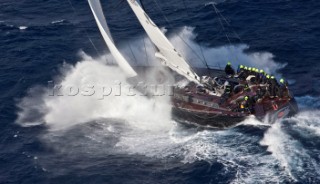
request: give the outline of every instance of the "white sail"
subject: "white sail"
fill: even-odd
[[[157,56],[161,60],[163,64],[169,67],[178,73],[184,76],[188,79],[197,83],[200,83],[200,79],[199,77],[192,69],[185,60],[176,50],[170,42],[162,32],[154,23],[145,12],[141,7],[139,3],[135,0],[127,0],[131,8],[137,17],[140,23],[141,24],[151,40],[158,49],[160,51],[156,53],[156,58]]]
[[[91,9],[99,29],[111,53],[117,62],[120,68],[124,71],[128,78],[129,77],[133,77],[137,75],[137,74],[133,69],[128,63],[128,62],[119,51],[115,45],[114,43],[104,16],[102,8],[100,2],[100,0],[88,0]]]

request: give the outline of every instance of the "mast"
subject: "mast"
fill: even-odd
[[[123,56],[120,52],[115,45],[108,27],[101,5],[100,0],[88,0],[91,9],[99,29],[103,37],[105,42],[109,49],[112,55],[117,62],[119,66],[125,73],[128,78],[137,76],[137,74],[129,64],[128,62]]]
[[[128,3],[133,11],[137,17],[140,23],[157,49],[159,51],[155,53],[155,56],[160,59],[162,64],[168,67],[187,78],[188,80],[193,81],[200,84],[200,78],[193,70],[178,51],[174,47],[162,32],[157,26],[150,18],[141,7],[139,0],[127,0]]]

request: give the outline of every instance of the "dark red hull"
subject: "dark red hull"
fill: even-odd
[[[185,122],[204,126],[208,126],[222,128],[233,126],[250,116],[254,115],[258,120],[262,120],[267,116],[269,117],[269,121],[274,122],[279,119],[294,115],[298,112],[298,108],[294,98],[272,98],[266,97],[254,105],[254,114],[247,111],[237,111],[237,105],[234,101],[246,95],[251,96],[255,96],[257,87],[252,87],[250,92],[242,92],[234,95],[224,102],[221,102],[221,97],[205,94],[198,93],[196,86],[192,86],[188,92],[178,87],[174,87],[174,95],[172,98],[172,112],[175,119],[181,122]],[[197,68],[197,72],[201,74],[206,74],[212,77],[217,77],[226,78],[224,71],[217,69],[209,69],[211,70]],[[149,71],[144,67],[140,67],[139,71]],[[140,75],[147,77],[147,73],[140,73]],[[230,79],[235,80],[239,83],[243,83],[245,81],[240,81],[236,79]]]
[[[274,122],[280,119],[290,116],[294,115],[298,110],[298,108],[294,98],[265,98],[258,103],[255,104],[254,109],[254,113],[247,111],[241,111],[237,110],[236,105],[231,103],[238,97],[236,96],[232,97],[226,102],[222,104],[220,103],[221,97],[213,96],[202,94],[191,93],[187,94],[181,91],[176,91],[172,99],[173,109],[172,107],[172,112],[175,119],[181,122],[191,123],[203,126],[207,126],[219,128],[224,128],[228,127],[233,126],[241,122],[251,115],[253,115],[259,120],[263,120],[267,115],[270,122]]]
[[[217,114],[213,113],[195,112],[184,109],[173,107],[172,112],[174,119],[178,121],[178,122],[194,124],[202,126],[208,126],[218,128],[225,128],[233,126],[244,120],[248,116],[233,116]]]

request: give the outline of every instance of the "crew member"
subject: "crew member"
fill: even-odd
[[[271,76],[269,82],[270,97],[272,98],[276,96],[277,94],[278,89],[279,91],[279,85],[277,81],[274,76]]]
[[[245,80],[247,71],[247,69],[245,68],[248,68],[242,65],[240,65],[239,70],[237,74],[238,74],[238,78],[244,80]]]
[[[270,88],[271,84],[270,79],[270,75],[268,74],[266,74],[266,81],[265,82],[266,86],[266,90],[265,97],[270,97],[270,90],[271,92]]]
[[[266,76],[267,82],[271,81],[270,80],[270,75],[268,73]]]
[[[248,97],[250,96],[245,96],[240,104],[240,111],[242,112],[247,111],[251,113],[253,113],[253,105],[252,100]]]
[[[266,77],[264,73],[264,71],[262,68],[259,73],[259,82],[260,84],[264,84],[266,81]]]
[[[252,68],[250,66],[248,69],[248,75],[247,78],[250,74],[251,76],[252,70]]]
[[[246,79],[249,74],[247,73],[249,73],[248,68],[246,65],[244,68],[244,71],[242,75],[241,79]]]
[[[244,69],[244,66],[243,65],[239,65],[237,71],[238,76]]]
[[[255,69],[256,77],[259,77],[259,69],[257,68]]]
[[[232,67],[230,62],[228,62],[225,68],[225,72],[227,76],[234,76],[235,72],[233,68]]]
[[[256,70],[257,69],[253,67],[252,70],[252,75],[255,75]]]
[[[256,80],[256,84],[259,84],[260,82],[260,78],[259,69],[257,68],[255,68],[255,74]]]
[[[279,95],[282,99],[283,97],[287,97],[289,96],[288,85],[288,84],[282,77],[279,82],[280,82],[279,93]]]
[[[289,86],[287,85],[289,85],[287,81],[282,78],[279,80],[280,84],[281,86],[281,84],[287,87]]]

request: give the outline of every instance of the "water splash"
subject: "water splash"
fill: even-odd
[[[271,126],[265,134],[263,138],[260,142],[261,146],[262,145],[268,146],[268,151],[272,152],[272,156],[278,160],[280,164],[287,173],[296,181],[314,181],[315,177],[314,173],[320,174],[320,166],[312,155],[313,153],[308,150],[304,148],[304,146],[301,141],[293,137],[293,135],[299,133],[294,137],[303,135],[303,130],[307,129],[319,135],[320,126],[316,126],[319,124],[319,112],[305,112],[297,115],[287,120],[286,124],[282,124],[285,122],[277,122]],[[306,139],[312,139],[310,136]]]
[[[245,132],[240,131],[238,127],[222,131],[200,130],[193,128],[187,128],[175,123],[171,119],[169,99],[165,98],[149,99],[139,96],[132,97],[124,96],[120,98],[113,96],[106,96],[102,99],[92,96],[50,96],[50,90],[44,87],[38,87],[37,90],[31,90],[28,96],[21,100],[19,104],[20,110],[18,116],[17,123],[30,126],[41,123],[48,125],[50,131],[41,137],[43,141],[60,152],[76,157],[80,155],[100,156],[112,152],[116,154],[141,155],[152,158],[161,159],[175,158],[183,163],[191,163],[201,159],[210,162],[220,162],[228,169],[236,172],[234,183],[253,183],[257,181],[263,181],[274,182],[286,180],[287,177],[298,178],[302,172],[301,168],[295,170],[295,166],[300,166],[304,162],[312,159],[306,151],[300,153],[294,152],[288,157],[286,156],[288,151],[302,147],[299,142],[291,140],[290,136],[280,128],[278,124],[270,125],[267,120],[261,123],[253,118],[244,121],[241,126],[253,127],[259,131],[271,126],[262,139],[259,135],[249,135]],[[97,86],[109,86],[119,80],[122,84],[130,86],[126,81],[124,76],[117,67],[105,65],[106,60],[113,60],[109,54],[97,59],[84,55],[82,60],[73,66],[65,65],[57,83],[66,86],[84,86],[92,83]],[[272,53],[253,53],[248,55],[243,52],[245,46],[232,46],[241,60],[248,65],[258,63],[259,67],[274,72],[282,66],[272,61]],[[223,47],[219,48],[204,48],[204,54],[220,59],[212,61],[211,65],[224,61],[225,55],[230,54],[230,48]],[[190,45],[197,46],[192,40],[195,36],[189,28],[184,28],[181,33],[187,40]],[[141,56],[138,60],[143,59],[141,48],[143,43],[136,41],[139,46],[132,49],[137,56]],[[177,37],[170,38],[177,47],[187,53],[181,42]],[[267,146],[272,155],[266,154],[262,147]],[[153,58],[153,51],[148,49],[148,56]],[[150,58],[150,63],[157,65],[157,61]],[[310,162],[309,168],[318,164]],[[296,160],[291,158],[301,157],[304,159]],[[283,168],[288,172],[282,173]],[[192,56],[186,54],[187,58]],[[100,96],[102,92],[96,94]],[[129,48],[121,48],[125,50]]]
[[[193,33],[194,28],[190,27],[183,27],[177,34],[180,36],[173,36],[170,40],[173,44],[188,60],[193,66],[202,67],[206,67],[201,61],[203,59],[200,53],[202,48],[203,55],[206,59],[209,66],[217,68],[222,67],[223,69],[229,59],[235,68],[241,64],[245,65],[249,67],[255,67],[260,69],[264,69],[268,73],[280,75],[276,71],[284,67],[286,65],[277,63],[273,59],[274,57],[272,53],[266,52],[261,52],[245,53],[245,50],[249,48],[249,46],[244,44],[238,45],[223,46],[215,48],[209,48],[205,46],[201,46],[197,43],[193,41],[197,35]],[[193,49],[196,52],[192,52]],[[190,46],[192,49],[191,51]]]
[[[17,122],[24,125],[31,125],[30,119],[36,119],[37,122],[44,122],[51,127],[57,127],[65,125],[69,127],[78,123],[84,123],[99,118],[124,118],[129,121],[135,121],[131,117],[138,115],[144,119],[144,121],[159,119],[163,115],[168,123],[170,119],[170,111],[168,107],[169,98],[162,100],[157,100],[157,103],[153,100],[147,100],[143,97],[137,98],[115,98],[111,95],[102,100],[92,99],[94,96],[76,95],[67,95],[50,97],[48,89],[43,89],[44,92],[38,92],[34,94],[29,94],[29,97],[24,98],[18,106],[23,110],[19,112]],[[83,54],[83,61],[79,62],[74,66],[65,65],[61,77],[59,84],[63,86],[75,86],[79,88],[89,84],[97,86],[107,86],[114,85],[115,80],[127,86],[129,85],[126,81],[124,76],[118,68],[104,65],[105,61],[111,61],[112,57],[108,54],[99,58],[94,60],[89,56]],[[248,55],[243,52],[244,47],[239,47],[233,46],[237,49],[238,57],[245,63],[258,63],[265,68],[273,71],[277,70],[280,66],[272,60],[271,54],[267,53],[255,53]],[[150,42],[140,42],[136,40],[132,42],[140,46],[134,47],[133,51],[136,57],[137,61],[143,61],[149,56],[150,64],[159,65],[158,61],[154,57],[154,52]],[[210,58],[220,58],[230,54],[229,49],[222,48],[205,48],[204,53],[210,55]],[[196,44],[193,40],[195,36],[192,28],[184,27],[179,34],[184,37],[188,44],[196,48]],[[179,49],[185,52],[187,58],[192,58],[191,54],[187,54],[188,49],[178,36],[175,36],[170,39]],[[147,113],[152,109],[157,109],[153,104],[163,104],[161,101],[168,103],[162,107],[159,111],[155,110],[151,113]],[[37,118],[34,117],[30,118],[30,109],[41,112],[35,114],[44,115]],[[140,54],[144,52],[144,44],[146,44],[147,52],[147,56]],[[100,89],[95,95],[102,96]],[[124,51],[128,50],[127,46],[120,49]],[[212,62],[220,62],[218,59]],[[28,123],[22,122],[28,119]],[[146,113],[151,116],[145,116]],[[197,65],[197,63],[192,64]]]
[[[169,37],[169,39],[176,48],[192,66],[197,67],[204,68],[206,67],[203,61],[205,58],[209,66],[213,68],[224,68],[228,60],[231,60],[233,67],[237,67],[238,65],[243,64],[247,66],[263,69],[268,73],[275,74],[279,76],[282,75],[276,72],[286,65],[277,63],[273,60],[274,57],[272,53],[266,52],[257,52],[247,53],[244,51],[250,47],[244,44],[238,45],[223,46],[216,48],[209,48],[205,46],[199,44],[194,41],[196,36],[197,35],[193,32],[194,28],[185,26],[180,29],[177,33]],[[154,49],[152,43],[146,37],[142,37],[137,40],[132,40],[129,44],[125,44],[121,45],[121,50],[124,54],[129,60],[132,65],[145,65],[149,66],[150,65],[159,66],[159,62],[154,56]],[[131,47],[131,45],[141,45],[138,47]],[[203,51],[204,59],[201,53]],[[132,55],[131,49],[134,53]]]
[[[142,128],[155,128],[152,124],[158,124],[157,128],[168,125],[170,118],[169,96],[167,95],[156,97],[158,98],[148,99],[137,91],[131,89],[120,69],[114,66],[108,66],[98,61],[86,56],[83,61],[79,62],[74,66],[64,66],[68,68],[62,76],[61,82],[57,84],[54,88],[39,90],[38,91],[32,90],[30,95],[22,100],[19,106],[21,110],[18,114],[17,122],[23,126],[33,125],[30,119],[36,122],[42,122],[54,129],[61,129],[68,128],[76,124],[80,124],[101,118],[121,118],[131,122],[135,125],[141,125]],[[38,117],[32,117],[31,111],[38,111]],[[55,88],[57,85],[65,89],[59,91]],[[94,87],[92,90],[90,87]],[[133,97],[131,94],[135,94]]]
[[[264,137],[260,142],[261,146],[262,145],[268,146],[268,151],[270,151],[275,158],[279,161],[281,165],[289,174],[292,178],[296,180],[296,179],[291,172],[293,169],[291,165],[291,160],[289,160],[287,151],[290,149],[286,149],[286,145],[290,139],[287,134],[285,134],[282,130],[281,132],[281,127],[280,122],[277,122],[269,129],[268,130],[264,136]]]

